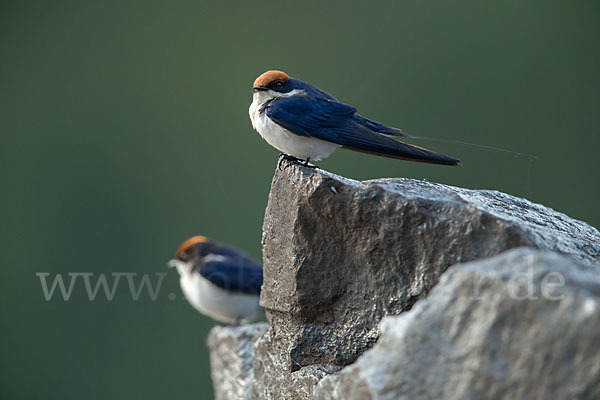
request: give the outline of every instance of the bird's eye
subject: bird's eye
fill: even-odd
[[[278,82],[275,82],[274,86],[277,88],[281,88],[283,85],[284,84],[280,81],[276,81]]]

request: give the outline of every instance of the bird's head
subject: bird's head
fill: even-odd
[[[285,72],[276,70],[271,70],[262,74],[254,81],[253,86],[253,92],[269,91],[273,91],[279,93],[287,93],[294,89],[291,84],[292,82],[289,76]]]
[[[272,99],[283,96],[288,96],[294,94],[303,89],[301,82],[288,76],[285,72],[276,70],[271,70],[262,74],[254,81],[252,89],[254,94],[254,98],[263,101]]]
[[[195,263],[199,262],[202,257],[204,257],[207,249],[212,243],[208,237],[197,235],[199,236],[193,236],[183,242],[176,251],[175,258],[168,262],[168,267],[176,267],[179,273],[185,272],[189,272]]]
[[[260,104],[279,97],[284,97],[298,95],[308,96],[328,100],[336,100],[334,97],[316,87],[298,79],[292,78],[282,71],[275,70],[271,70],[262,74],[254,81],[253,85],[254,101]]]

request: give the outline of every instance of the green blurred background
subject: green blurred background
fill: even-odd
[[[411,142],[463,159],[464,167],[454,168],[411,163],[340,151],[318,165],[351,178],[410,177],[466,187],[495,189],[526,197],[599,227],[600,7],[597,1],[511,0],[355,2],[79,1],[1,1],[0,6],[0,87],[2,262],[0,286],[2,323],[0,397],[7,399],[211,398],[212,391],[205,340],[213,322],[194,311],[180,296],[176,273],[170,270],[155,302],[144,294],[134,302],[123,280],[114,299],[89,301],[80,280],[70,300],[45,301],[36,272],[66,273],[73,272],[152,274],[166,271],[165,264],[183,239],[200,233],[237,245],[259,259],[262,218],[278,153],[253,132],[247,113],[253,79],[267,69],[277,68],[320,87],[358,108],[363,115],[419,135],[469,142],[538,156],[534,158],[463,145],[417,140]]]

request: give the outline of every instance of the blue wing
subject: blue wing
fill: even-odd
[[[229,291],[248,294],[260,294],[261,288],[263,281],[262,265],[246,257],[234,257],[228,258],[222,261],[211,261],[197,265],[192,269],[198,272],[205,278],[214,284]]]
[[[305,96],[293,96],[276,99],[268,103],[265,110],[268,117],[282,126],[296,134],[309,137],[322,135],[327,136],[327,129],[334,129],[346,123],[357,111],[355,108],[333,100],[318,98],[309,98]],[[324,140],[334,141],[333,131],[329,136],[331,137]]]
[[[357,114],[355,108],[331,99],[303,96],[279,97],[264,106],[268,117],[284,128],[300,136],[313,137],[338,144],[343,147],[354,150],[393,158],[450,165],[455,165],[461,163],[456,159],[433,152],[423,148],[394,140],[384,135],[404,135],[401,131],[367,119]]]

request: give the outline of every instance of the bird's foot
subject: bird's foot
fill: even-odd
[[[294,156],[283,153],[280,153],[279,158],[278,165],[278,169],[281,170],[281,165],[283,161],[295,162],[296,163],[308,168],[309,168],[313,169],[318,168],[314,165],[309,164],[310,157],[305,160],[300,159]],[[290,165],[289,164],[284,167],[284,169],[288,167]]]
[[[281,170],[282,170],[281,166],[282,166],[283,161],[296,162],[300,162],[300,159],[291,155],[289,155],[284,153],[280,153],[278,163],[278,169]],[[288,167],[289,165],[290,164],[286,165],[284,169]]]
[[[317,167],[316,165],[309,164],[310,158],[306,158],[308,159],[304,160],[304,163],[299,163],[302,165],[307,168],[314,169],[318,168]]]

